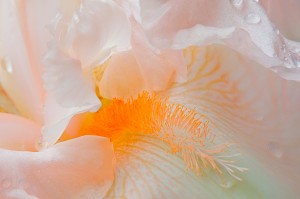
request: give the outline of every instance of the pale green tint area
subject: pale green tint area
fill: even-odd
[[[227,184],[222,183],[216,173],[212,171],[211,172],[205,171],[204,175],[197,175],[191,171],[187,171],[185,162],[181,159],[180,155],[174,155],[170,153],[169,146],[157,139],[146,136],[141,136],[138,141],[132,144],[128,143],[116,150],[117,164],[116,169],[115,180],[110,190],[107,194],[106,198],[110,198],[151,199],[155,198],[174,199],[254,199],[293,199],[297,197],[291,195],[291,191],[284,183],[277,179],[259,162],[242,151],[243,155],[239,156],[236,165],[250,169],[244,173],[237,175],[243,179],[242,183],[231,177],[224,175],[224,177],[227,181]]]
[[[211,180],[205,180],[200,177],[198,181],[201,185],[206,187],[214,193],[212,198],[233,199],[233,198],[240,199],[293,199],[297,196],[292,196],[291,191],[285,184],[271,175],[269,171],[264,168],[262,164],[253,158],[245,154],[240,157],[238,164],[248,168],[248,171],[240,175],[244,180],[241,182],[232,179],[226,184],[224,188],[220,186],[220,182],[210,179]],[[212,177],[212,175],[209,176]]]

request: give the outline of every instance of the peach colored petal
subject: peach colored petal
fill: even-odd
[[[143,78],[145,79],[147,90],[153,91],[165,89],[170,82],[170,80],[178,82],[179,81],[184,81],[186,78],[186,66],[184,58],[182,52],[176,50],[168,49],[161,51],[155,51],[152,47],[142,30],[136,22],[132,21],[133,30],[132,37],[132,50],[140,67]]]
[[[287,79],[300,81],[299,77],[300,57],[300,42],[295,42],[291,43],[288,39],[284,38],[280,32],[276,30],[265,11],[258,1],[237,1],[199,0],[192,0],[188,2],[181,0],[167,0],[163,1],[151,0],[142,0],[131,4],[132,14],[143,27],[151,44],[160,49],[164,49],[168,48],[179,49],[196,45],[200,46],[210,44],[224,44],[238,51],[245,56],[269,68],[274,66],[278,67],[272,71]]]
[[[0,112],[2,112],[14,114],[19,114],[18,110],[17,110],[12,101],[8,96],[5,91],[1,88],[1,83],[0,85],[0,107],[1,111]]]
[[[99,85],[99,89],[102,96],[108,98],[132,96],[136,95],[145,85],[144,79],[142,77],[140,69],[137,63],[133,53],[129,51],[130,52],[124,52],[116,54],[110,59],[107,67],[105,70]]]
[[[299,102],[300,98],[300,85],[296,82],[284,80],[280,78],[270,71],[244,58],[240,55],[227,48],[219,46],[211,46],[204,48],[192,48],[187,51],[187,59],[190,65],[189,69],[188,80],[186,83],[176,85],[166,94],[171,96],[170,101],[177,103],[182,103],[189,107],[194,108],[205,115],[210,124],[211,131],[217,134],[233,140],[246,151],[250,153],[264,164],[265,168],[271,172],[276,178],[289,186],[294,191],[298,191],[297,187],[300,182],[299,171],[300,157],[297,155],[300,151],[300,131],[299,118],[300,106]]]
[[[115,54],[108,60],[108,64],[105,69],[103,76],[100,82],[100,91],[101,95],[107,98],[130,96],[134,96],[143,90],[152,91],[160,91],[165,89],[169,86],[171,82],[178,81],[176,82],[184,81],[186,77],[186,66],[184,60],[183,54],[181,51],[173,50],[164,50],[160,52],[156,52],[151,46],[138,25],[133,21],[132,25],[134,30],[132,34],[132,49],[129,51]]]
[[[113,171],[114,157],[111,143],[105,138],[90,136],[86,136],[60,143],[46,150],[39,152],[20,152],[5,150],[0,150],[0,182],[1,186],[0,191],[0,197],[6,199],[19,198],[26,199],[24,198],[63,199],[69,198],[76,199],[85,198],[87,199],[102,198],[110,187],[113,180]]]
[[[0,148],[8,149],[13,150],[32,151],[36,151],[35,147],[38,140],[40,136],[41,127],[39,126],[35,123],[30,120],[18,116],[5,113],[0,113]]]
[[[42,110],[43,90],[41,80],[38,76],[38,70],[36,64],[36,57],[31,50],[29,34],[26,24],[26,10],[22,3],[17,3],[13,1],[1,1],[0,6],[1,10],[0,21],[1,26],[0,33],[1,42],[0,43],[0,53],[1,65],[0,74],[2,85],[17,107],[24,115],[41,123],[43,119],[42,114]]]

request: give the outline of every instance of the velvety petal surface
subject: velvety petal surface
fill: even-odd
[[[59,199],[72,198],[76,199],[85,198],[89,199],[102,198],[110,187],[113,180],[113,171],[114,157],[111,143],[105,138],[90,136],[85,136],[64,142],[58,144],[48,149],[38,152],[27,152],[4,150],[0,150],[0,175],[0,197],[4,199],[38,199],[36,198],[51,199],[55,198]]]
[[[21,151],[36,151],[35,147],[37,143],[40,136],[40,126],[28,119],[23,118],[19,116],[6,113],[0,113],[0,148]]]
[[[298,82],[289,81],[281,79],[270,71],[244,58],[240,55],[226,48],[219,46],[212,46],[204,48],[191,48],[186,51],[189,62],[189,68],[188,81],[182,84],[178,84],[164,94],[171,96],[170,100],[175,103],[182,103],[191,108],[194,108],[205,115],[210,124],[211,131],[215,133],[231,140],[252,156],[263,164],[265,168],[275,177],[277,181],[287,185],[296,193],[300,179],[298,174],[300,161],[298,154],[300,150],[299,146],[300,138],[299,114],[300,108],[299,101],[300,86]],[[255,175],[250,167],[248,173]]]

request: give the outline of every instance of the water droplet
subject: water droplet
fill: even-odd
[[[257,3],[260,1],[258,0],[252,0]]]
[[[232,187],[234,186],[232,185],[236,184],[232,181],[225,181],[227,182],[223,182],[219,185],[222,187],[228,189]]]
[[[76,24],[77,23],[79,22],[79,17],[77,13],[75,15],[74,13],[73,20]]]
[[[42,142],[42,139],[40,140],[36,143],[36,149],[40,151],[45,149],[49,148],[51,144],[47,142]]]
[[[249,24],[256,24],[260,23],[261,19],[259,15],[255,13],[250,13],[245,16],[245,21]]]
[[[231,0],[231,4],[236,7],[239,8],[242,6],[243,2],[243,0]]]
[[[296,54],[292,54],[290,57],[290,59],[292,63],[295,67],[300,67],[300,56]]]
[[[272,153],[274,157],[279,158],[281,158],[283,154],[283,152],[280,145],[276,142],[272,142],[272,141],[268,143],[268,147],[271,152]]]
[[[1,65],[0,63],[2,69],[8,73],[11,74],[13,71],[13,66],[10,60],[11,59],[5,58],[4,57],[1,61]]]
[[[6,179],[3,179],[1,183],[3,188],[9,188],[11,185],[11,181],[10,180],[5,178]]]

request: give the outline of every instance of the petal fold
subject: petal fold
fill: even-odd
[[[79,59],[83,67],[90,66],[96,66],[106,60],[113,52],[120,51],[130,48],[130,38],[131,30],[128,18],[125,13],[114,1],[98,0],[84,0],[73,14],[68,23],[64,22],[67,17],[62,15],[55,23],[54,29],[56,41],[60,44],[69,55],[74,58]]]
[[[248,166],[249,172],[244,174],[242,182],[232,180],[222,182],[217,177],[212,174],[196,175],[192,172],[187,170],[184,162],[181,157],[171,153],[167,145],[160,140],[147,136],[141,136],[135,139],[136,143],[128,143],[121,147],[116,149],[116,171],[115,180],[111,188],[104,199],[115,198],[148,199],[157,198],[172,198],[176,199],[187,198],[219,198],[238,199],[243,198],[247,199],[258,198],[272,198],[276,199],[285,198],[291,198],[285,186],[277,182],[259,162],[246,155],[240,159],[239,163]]]
[[[93,90],[91,83],[84,78],[80,62],[63,53],[56,45],[50,45],[44,60],[45,64],[44,83],[47,91],[45,105],[45,125],[43,129],[42,142],[45,146],[54,144],[62,134],[73,116],[80,113],[90,111],[97,111],[101,105],[99,100]]]
[[[0,168],[1,178],[1,185],[0,194],[1,198],[13,199],[14,198],[36,198],[51,199],[55,198],[59,199],[72,198],[76,199],[85,198],[89,199],[102,198],[110,187],[113,180],[113,171],[114,157],[111,143],[105,138],[90,136],[86,136],[60,143],[46,150],[39,152],[20,152],[5,150],[0,150],[1,164]]]
[[[189,48],[187,54],[187,60],[189,66],[188,81],[181,84],[177,84],[165,94],[172,97],[169,99],[174,103],[179,103],[195,109],[204,114],[212,127],[211,131],[217,134],[228,138],[238,145],[244,150],[263,163],[265,168],[271,172],[276,178],[289,186],[294,192],[298,191],[297,187],[300,182],[299,175],[298,177],[300,160],[297,154],[300,150],[299,143],[300,139],[299,134],[300,130],[299,121],[299,117],[300,107],[299,103],[300,97],[300,87],[299,83],[282,79],[270,71],[243,57],[237,53],[223,46],[209,46],[200,48]]]
[[[40,136],[41,128],[40,126],[30,120],[23,118],[19,116],[6,113],[0,113],[0,148],[5,149],[21,151],[36,151],[35,146],[36,148],[36,143],[37,143]]]
[[[150,0],[141,0],[132,7],[132,13],[142,26],[151,44],[159,49],[164,49],[168,48],[179,49],[195,45],[200,46],[210,44],[223,44],[239,52],[243,55],[259,63],[268,68],[275,66],[281,68],[285,68],[285,75],[279,70],[273,70],[284,78],[300,81],[298,77],[293,76],[293,73],[297,73],[300,66],[300,42],[295,42],[293,46],[273,25],[265,11],[258,1],[241,1],[193,0],[188,2],[180,0],[168,0],[164,1]],[[137,7],[139,11],[139,15],[137,17]],[[296,49],[296,54],[293,49]]]

